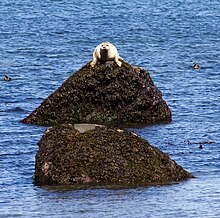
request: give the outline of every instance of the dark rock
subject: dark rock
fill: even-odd
[[[41,105],[21,122],[42,125],[53,125],[63,123],[93,123],[106,124],[131,123],[129,124],[141,123],[146,124],[156,122],[171,121],[171,112],[163,98],[161,93],[154,84],[148,72],[142,68],[134,67],[123,61],[122,67],[118,67],[112,60],[105,63],[99,63],[93,68],[88,63],[64,82],[56,91],[43,101]]]
[[[90,184],[94,185],[103,184],[122,184],[131,185],[144,184],[146,185],[179,181],[192,177],[192,175],[186,171],[174,161],[170,159],[168,155],[162,152],[134,133],[124,129],[113,128],[108,128],[104,126],[95,125],[87,126],[76,126],[69,124],[62,124],[57,126],[47,129],[39,143],[39,150],[36,155],[35,176],[36,183],[40,185],[81,185]],[[83,130],[81,134],[77,129]]]

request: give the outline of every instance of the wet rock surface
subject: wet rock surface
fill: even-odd
[[[39,143],[39,150],[36,155],[35,174],[35,180],[37,184],[44,185],[55,185],[100,184],[125,184],[129,185],[136,184],[146,184],[164,183],[184,180],[193,176],[186,171],[174,161],[170,159],[168,155],[164,153],[152,146],[146,141],[136,134],[125,129],[113,128],[109,128],[97,125],[85,126],[66,124],[61,124],[47,129],[44,134]]]
[[[134,67],[123,61],[122,67],[118,67],[112,60],[105,63],[99,63],[93,68],[88,63],[64,82],[61,87],[44,100],[41,105],[22,121],[24,123],[28,123],[42,125],[54,125],[62,123],[85,123],[112,124],[116,124],[120,123],[127,124],[142,123],[146,124],[156,122],[171,121],[171,111],[162,97],[162,93],[157,88],[154,84],[148,72],[142,68]]]

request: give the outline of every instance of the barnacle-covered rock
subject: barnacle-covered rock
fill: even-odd
[[[39,143],[39,150],[36,155],[35,176],[35,180],[37,184],[46,185],[56,185],[60,184],[65,185],[109,184],[132,185],[140,184],[147,185],[166,183],[184,180],[193,176],[186,171],[174,161],[166,154],[150,144],[135,133],[121,128],[107,128],[106,126],[89,124],[79,124],[75,125],[67,124],[62,124],[57,126],[48,128],[45,132]]]
[[[111,124],[115,125],[119,124],[134,124],[141,123],[145,124],[157,122],[171,121],[171,111],[162,97],[162,93],[157,88],[154,84],[149,74],[144,68],[134,67],[124,61],[121,67],[112,61],[108,61],[104,63],[97,63],[95,67],[91,67],[89,62],[65,81],[58,89],[42,102],[43,103],[21,122],[42,125],[52,125],[64,123],[88,123]]]

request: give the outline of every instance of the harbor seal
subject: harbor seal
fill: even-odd
[[[123,60],[119,55],[116,47],[112,44],[108,42],[103,42],[95,48],[93,55],[93,60],[90,64],[93,68],[96,65],[98,61],[109,61],[114,60],[119,67],[121,67],[122,63],[121,60]]]

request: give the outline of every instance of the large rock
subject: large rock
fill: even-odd
[[[174,161],[170,159],[168,155],[162,152],[134,133],[127,130],[115,128],[109,128],[99,125],[79,125],[63,124],[47,129],[39,143],[39,150],[36,155],[35,176],[35,180],[37,184],[46,185],[69,184],[73,185],[75,184],[84,185],[90,184],[94,185],[101,184],[143,184],[147,185],[152,184],[179,181],[192,177],[192,175],[186,171]]]
[[[142,68],[134,67],[123,61],[122,67],[118,67],[112,60],[105,63],[99,63],[93,68],[88,63],[64,82],[55,92],[42,102],[42,104],[27,117],[22,122],[41,125],[53,125],[61,123],[102,123],[108,124],[129,123],[129,124],[142,123],[146,124],[161,121],[171,121],[171,112],[163,98],[161,93],[154,84],[148,72]]]

